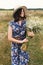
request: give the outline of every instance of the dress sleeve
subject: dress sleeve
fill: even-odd
[[[26,19],[24,22],[24,25],[23,25],[25,29],[25,36],[27,34],[27,30],[26,23]]]
[[[8,26],[11,26],[13,29],[13,22],[11,21],[9,21]]]
[[[9,24],[12,28],[12,22],[9,21],[8,26]]]
[[[27,32],[26,20],[24,22],[25,24],[25,28]]]
[[[12,27],[12,30],[15,30],[15,25],[13,21],[9,21],[8,25]]]

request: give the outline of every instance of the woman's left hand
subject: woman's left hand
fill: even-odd
[[[29,34],[27,35],[31,37],[35,36],[35,35],[32,30],[30,33],[30,31],[26,34]]]

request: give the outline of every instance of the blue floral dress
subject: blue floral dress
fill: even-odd
[[[25,51],[21,50],[20,48],[22,45],[22,43],[18,44],[14,42],[11,42],[11,64],[14,65],[26,65],[29,61],[29,54]],[[19,22],[14,22],[14,20],[13,20],[9,22],[9,24],[12,28],[12,36],[13,38],[17,37],[21,37],[20,38],[22,41],[26,36],[25,32],[26,30],[26,22],[27,21],[23,20],[20,26],[18,23]]]

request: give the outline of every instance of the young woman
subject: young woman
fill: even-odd
[[[11,64],[14,65],[27,65],[29,60],[29,54],[25,51],[21,50],[21,48],[20,48],[24,42],[26,44],[27,41],[28,43],[28,39],[26,37],[26,18],[24,9],[21,7],[22,8],[18,8],[13,14],[13,16],[14,20],[12,20],[9,22],[8,31],[8,40],[12,42],[11,45]],[[29,35],[29,34],[28,33],[28,35]],[[31,35],[32,35],[32,34],[31,33]]]

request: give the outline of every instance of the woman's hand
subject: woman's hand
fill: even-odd
[[[28,42],[28,39],[26,37],[24,40],[23,38],[23,43],[26,42]]]
[[[33,37],[35,34],[32,32],[34,31],[30,32],[27,32],[28,36]]]
[[[25,39],[21,40],[19,38],[17,39],[16,37],[17,42],[20,43],[28,42],[27,36]]]

